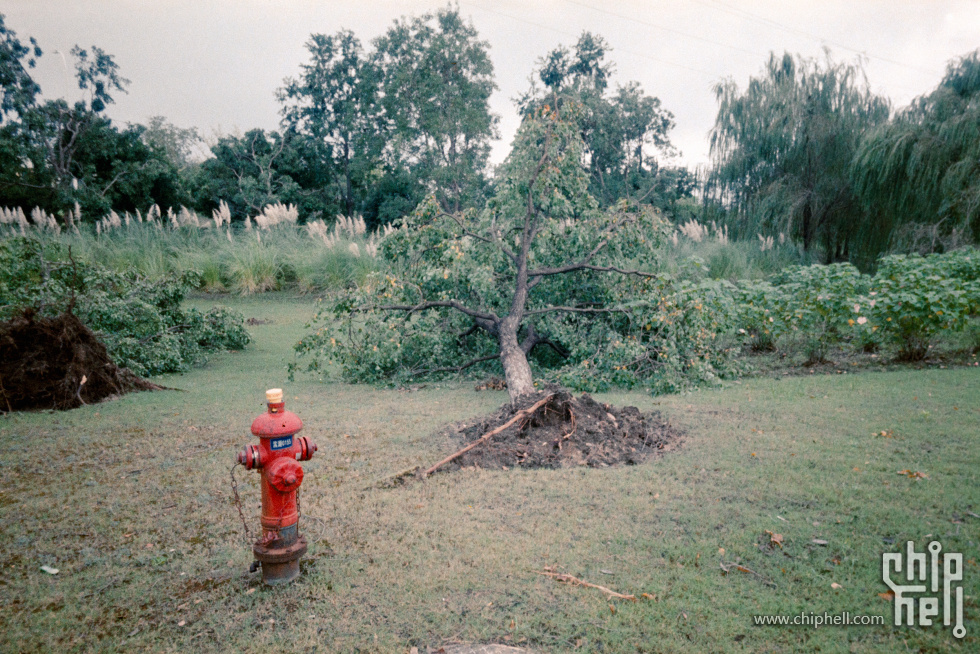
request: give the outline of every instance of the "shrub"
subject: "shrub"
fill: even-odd
[[[855,323],[855,308],[870,288],[870,279],[850,263],[839,263],[827,265],[795,266],[785,269],[773,277],[773,283],[781,287],[783,329],[802,335],[808,364],[819,363],[825,361],[830,348],[853,339],[854,333],[851,328]]]
[[[119,273],[95,264],[76,262],[69,249],[56,243],[18,237],[0,241],[0,318],[8,319],[29,308],[43,316],[54,316],[68,309],[77,315],[103,342],[114,362],[142,376],[187,370],[190,366],[205,362],[208,352],[224,349],[242,349],[250,340],[241,315],[226,309],[214,308],[205,313],[181,306],[187,291],[200,283],[194,273],[179,275],[170,274],[151,280],[132,273]]]
[[[754,351],[762,352],[775,350],[776,337],[786,328],[782,313],[786,302],[784,290],[767,282],[759,282],[744,282],[733,288],[733,302],[738,308],[735,318],[736,329]],[[776,322],[778,316],[780,322]]]
[[[960,330],[964,328],[970,315],[976,312],[978,288],[976,277],[969,281],[960,275],[969,275],[977,256],[954,253],[950,255],[932,255],[927,258],[917,256],[895,255],[883,258],[874,282],[876,296],[872,301],[875,320],[886,337],[898,346],[900,360],[920,360],[925,357],[935,335],[944,330]]]

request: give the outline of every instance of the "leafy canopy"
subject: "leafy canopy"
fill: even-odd
[[[38,206],[52,213],[64,215],[76,206],[89,215],[100,216],[112,209],[131,210],[158,202],[169,206],[183,201],[177,168],[164,151],[150,147],[141,138],[143,127],[135,126],[119,129],[106,117],[104,111],[117,92],[124,92],[129,81],[122,77],[112,56],[95,46],[86,49],[76,46],[71,50],[79,89],[87,92],[87,99],[70,104],[62,99],[39,102],[40,87],[29,73],[41,51],[34,38],[27,47],[4,24],[0,14],[0,206],[19,206],[27,210]]]
[[[36,59],[43,54],[34,37],[29,38],[29,45],[24,45],[17,37],[15,32],[6,27],[3,15],[0,13],[0,125],[10,116],[22,114],[26,109],[34,105],[36,96],[40,93],[40,87],[31,76],[27,69],[32,68],[36,65]]]
[[[582,144],[576,106],[568,101],[561,109],[545,105],[524,119],[511,154],[503,165],[496,193],[482,211],[447,212],[431,197],[382,242],[381,251],[386,267],[366,285],[347,294],[313,320],[314,331],[296,346],[299,353],[310,357],[309,369],[322,371],[327,363],[336,362],[347,380],[392,383],[469,371],[504,371],[513,397],[511,355],[529,358],[547,377],[578,388],[602,388],[614,383],[629,385],[646,381],[669,370],[689,369],[711,358],[713,332],[704,301],[692,301],[651,270],[656,250],[665,237],[665,222],[654,209],[622,202],[603,212],[588,191],[589,176],[581,165]],[[709,362],[704,377],[714,376]],[[673,377],[671,384],[687,385]]]
[[[579,107],[577,118],[584,146],[581,159],[589,174],[589,191],[604,208],[623,198],[649,203],[662,209],[672,209],[677,199],[691,195],[693,180],[686,170],[662,166],[676,153],[667,135],[674,126],[674,115],[662,108],[660,99],[645,94],[637,81],[609,88],[615,66],[605,58],[610,48],[602,37],[585,31],[572,49],[560,45],[537,62],[536,78],[532,76],[530,89],[516,100],[522,113],[531,112],[545,105],[560,106],[565,102],[571,102]]]
[[[374,41],[373,65],[378,75],[378,90],[384,113],[383,133],[387,138],[383,157],[392,168],[405,167],[418,179],[425,183],[444,208],[455,211],[474,204],[482,195],[491,139],[495,137],[498,118],[489,111],[489,99],[496,86],[487,42],[479,40],[476,29],[464,20],[457,9],[447,7],[423,16],[397,20],[389,30]]]
[[[287,79],[277,95],[283,104],[283,123],[288,129],[308,138],[313,146],[307,150],[307,157],[323,159],[327,191],[340,211],[349,216],[363,209],[372,179],[372,173],[379,163],[381,141],[379,137],[380,121],[376,74],[357,37],[347,29],[333,35],[313,34],[306,45],[311,60],[302,65],[300,77]]]

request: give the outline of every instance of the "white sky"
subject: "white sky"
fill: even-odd
[[[492,110],[500,116],[501,141],[494,148],[493,160],[498,163],[506,154],[519,122],[511,99],[526,89],[536,60],[561,43],[571,47],[584,29],[603,36],[613,49],[608,58],[617,64],[613,84],[635,80],[676,116],[672,141],[683,153],[677,163],[695,165],[708,161],[708,135],[718,109],[711,88],[717,81],[730,76],[741,86],[760,71],[770,51],[819,56],[826,45],[837,60],[851,60],[864,52],[870,86],[900,107],[936,86],[948,61],[980,47],[980,0],[648,0],[459,0],[459,8],[489,44],[499,90],[492,97]],[[120,122],[145,122],[151,115],[162,115],[177,126],[198,128],[203,135],[242,132],[254,127],[277,129],[280,109],[274,95],[285,77],[296,75],[307,54],[304,45],[311,33],[332,33],[344,27],[353,30],[366,46],[399,16],[422,13],[446,5],[444,1],[414,0],[0,0],[0,12],[22,41],[35,35],[45,53],[34,73],[46,96],[76,97],[71,61],[62,61],[74,44],[97,45],[112,55],[131,84],[108,113]]]

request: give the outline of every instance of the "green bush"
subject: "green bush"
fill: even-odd
[[[874,281],[873,314],[874,320],[886,337],[899,347],[899,358],[907,360],[920,360],[925,357],[935,335],[945,330],[964,330],[971,314],[975,314],[978,301],[977,264],[976,251],[926,257],[895,255],[883,258]]]
[[[72,310],[103,342],[114,362],[141,376],[183,371],[205,361],[209,352],[226,349],[241,349],[250,341],[241,314],[222,308],[214,308],[204,313],[181,306],[188,290],[201,282],[195,273],[171,274],[152,280],[135,274],[114,272],[96,264],[76,261],[68,249],[57,243],[19,237],[0,241],[0,319],[7,319],[28,308],[41,315],[56,315],[66,310]]]
[[[772,277],[771,282],[742,282],[735,291],[735,303],[738,308],[737,325],[755,350],[773,349],[776,339],[789,335],[803,342],[810,364],[824,360],[830,348],[842,346],[872,352],[886,343],[896,347],[899,359],[919,360],[925,357],[936,335],[945,330],[964,329],[970,316],[976,316],[980,307],[980,252],[969,249],[929,257],[897,255],[881,258],[877,274],[873,277],[860,273],[852,264],[841,264],[788,267]]]
[[[785,329],[783,314],[786,301],[784,290],[764,281],[750,281],[741,283],[733,289],[733,302],[738,309],[735,319],[737,332],[747,341],[752,350],[759,352],[775,350],[776,339]]]
[[[783,330],[802,336],[809,364],[825,361],[830,348],[850,341],[855,335],[853,330],[862,299],[869,289],[871,280],[850,263],[790,267],[773,276],[773,283],[781,288]]]
[[[647,289],[630,302],[619,305],[622,311],[604,316],[569,314],[548,322],[548,334],[565,356],[548,347],[538,347],[530,356],[541,382],[557,382],[577,391],[599,392],[614,388],[646,387],[656,394],[680,391],[736,377],[745,369],[737,358],[737,348],[723,338],[735,314],[731,284],[722,281],[676,282],[665,276],[642,284]],[[475,378],[502,372],[496,356],[460,371],[452,366],[457,361],[491,356],[497,345],[488,338],[458,336],[467,331],[466,318],[456,314],[438,315],[392,316],[370,311],[354,315],[351,310],[364,290],[349,292],[318,312],[307,326],[313,330],[294,346],[298,356],[306,359],[305,370],[323,375],[331,364],[338,366],[341,378],[351,383],[402,384],[418,378],[445,378],[461,373]],[[383,295],[399,281],[389,276],[374,280],[369,292]],[[289,366],[293,372],[300,369],[298,361]]]

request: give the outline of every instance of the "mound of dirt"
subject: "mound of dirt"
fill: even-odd
[[[550,388],[539,393],[522,398],[516,406],[506,404],[494,413],[477,420],[454,425],[449,434],[463,447],[506,424],[519,414],[525,414],[508,426],[460,456],[443,465],[439,469],[456,469],[474,466],[493,469],[517,466],[528,468],[557,468],[577,466],[604,467],[620,464],[637,464],[672,448],[678,441],[680,432],[671,426],[658,412],[642,413],[635,407],[618,408],[597,402],[586,393],[576,398],[562,389]],[[540,403],[532,412],[527,411]]]
[[[100,401],[110,396],[140,390],[157,390],[163,388],[138,377],[127,369],[118,367],[111,361],[105,347],[88,327],[69,311],[53,318],[38,318],[30,310],[23,315],[0,323],[0,411],[9,411],[41,408],[68,409]]]

